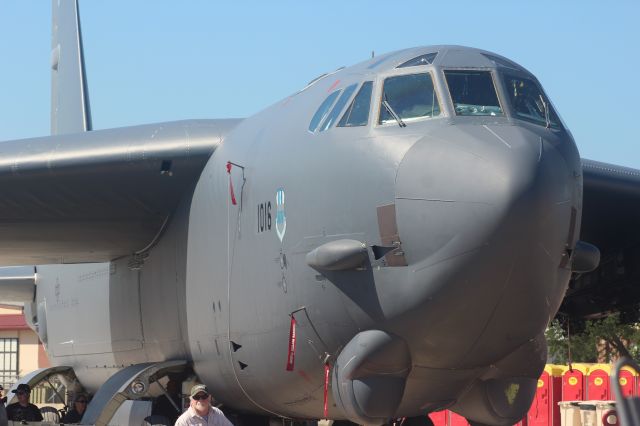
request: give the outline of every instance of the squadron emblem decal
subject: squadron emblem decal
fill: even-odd
[[[276,231],[279,239],[282,243],[285,233],[286,229],[285,202],[285,190],[281,188],[276,191],[276,220],[275,218],[276,226]]]

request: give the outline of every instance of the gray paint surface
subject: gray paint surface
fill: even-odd
[[[127,366],[186,359],[218,399],[234,409],[286,417],[321,418],[325,364],[333,368],[328,417],[378,425],[391,416],[418,416],[447,406],[471,420],[494,425],[513,424],[526,413],[546,358],[543,331],[560,306],[571,275],[571,255],[579,238],[582,209],[583,167],[571,134],[562,126],[550,128],[517,118],[502,80],[506,73],[536,80],[527,70],[493,53],[459,46],[430,46],[393,52],[334,73],[245,120],[208,120],[167,123],[1,143],[0,182],[0,237],[9,244],[0,253],[1,264],[104,262],[98,264],[41,266],[36,300],[27,310],[55,365],[73,365],[79,379],[91,392]],[[442,113],[438,117],[407,120],[406,127],[378,123],[385,78],[416,73],[430,73]],[[452,68],[490,72],[504,113],[496,116],[456,116],[443,72]],[[311,133],[307,127],[316,110],[330,92],[367,81],[374,82],[367,126],[331,128]],[[291,315],[298,321],[294,371],[285,371]],[[432,64],[403,68],[395,67],[417,56],[438,52]],[[379,210],[383,206],[394,231],[398,242],[381,233]],[[404,260],[392,263],[372,251],[389,244]]]
[[[51,134],[68,134],[92,130],[91,115],[84,61],[83,47],[80,26],[80,18],[77,1],[70,5],[65,2],[52,1],[51,80]]]

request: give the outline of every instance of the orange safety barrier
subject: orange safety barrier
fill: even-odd
[[[610,384],[610,378],[611,366],[608,364],[595,364],[590,367],[587,373],[586,386],[586,399],[591,400],[605,401],[611,399]]]

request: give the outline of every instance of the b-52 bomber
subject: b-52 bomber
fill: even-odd
[[[333,419],[377,426],[403,416],[411,424],[428,424],[427,413],[448,408],[477,425],[512,425],[526,415],[547,357],[543,331],[562,305],[566,315],[597,316],[616,309],[630,312],[640,298],[629,284],[633,268],[611,268],[611,276],[597,268],[601,254],[603,265],[623,265],[637,243],[639,228],[630,226],[638,212],[638,171],[580,159],[574,140],[535,76],[513,61],[488,51],[460,46],[427,46],[391,52],[321,76],[296,93],[248,118],[180,121],[92,131],[77,3],[53,0],[52,85],[52,136],[0,143],[0,264],[7,266],[0,287],[4,300],[24,301],[27,319],[38,333],[54,367],[34,375],[73,370],[79,387],[95,394],[82,423],[108,424],[120,406],[150,397],[169,375],[188,371],[239,419]]]

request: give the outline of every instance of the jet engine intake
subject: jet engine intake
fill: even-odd
[[[407,377],[411,369],[411,358],[408,346],[403,339],[380,330],[368,330],[359,333],[348,343],[337,358],[333,371],[333,395],[337,405],[349,420],[359,424],[372,425],[379,425],[384,423],[395,415],[403,395]]]

